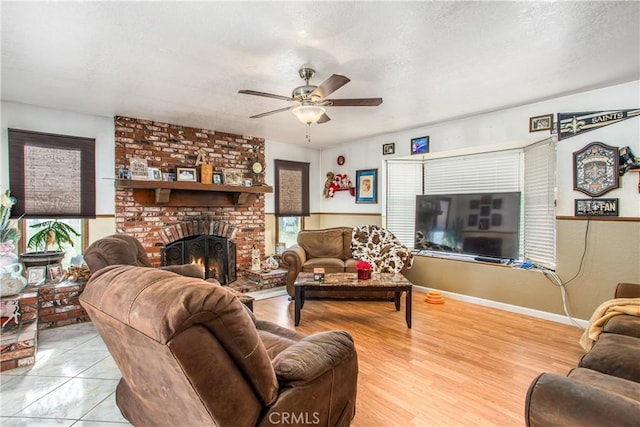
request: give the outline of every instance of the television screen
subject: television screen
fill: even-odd
[[[415,248],[437,251],[503,259],[519,259],[519,232],[521,197],[520,192],[510,192],[508,193],[490,193],[431,195],[418,195],[416,201],[415,234]]]

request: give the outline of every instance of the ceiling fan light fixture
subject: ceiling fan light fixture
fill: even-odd
[[[291,109],[292,113],[297,117],[299,121],[305,124],[316,124],[325,113],[326,109],[324,107],[315,105],[301,105]]]

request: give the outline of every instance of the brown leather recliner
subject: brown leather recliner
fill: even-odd
[[[129,265],[145,267],[152,267],[147,255],[141,243],[134,237],[123,234],[114,234],[98,240],[91,244],[85,252],[84,257],[86,263],[92,273],[94,273],[100,269],[112,265]],[[182,275],[191,277],[204,278],[204,271],[203,267],[196,264],[186,264],[182,265],[172,265],[159,268],[177,273]]]
[[[122,373],[116,392],[116,402],[124,417],[136,426],[214,425],[219,426],[242,426],[301,425],[344,426],[349,425],[355,413],[357,381],[357,356],[352,337],[346,331],[330,331],[307,336],[265,321],[259,321],[225,288],[200,279],[185,277],[157,269],[128,266],[112,266],[99,270],[91,278],[79,298]]]

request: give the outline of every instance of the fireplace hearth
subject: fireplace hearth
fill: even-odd
[[[161,251],[161,262],[163,266],[193,263],[199,264],[204,268],[205,274],[205,278],[213,278],[217,280],[224,286],[237,280],[236,257],[236,246],[234,242],[224,237],[205,234],[183,238],[167,244]]]

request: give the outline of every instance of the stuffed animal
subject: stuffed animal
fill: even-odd
[[[334,184],[333,184],[335,176],[336,175],[332,172],[326,172],[328,173],[326,175],[327,179],[324,186],[323,192],[323,197],[328,198],[333,197],[335,190]]]

